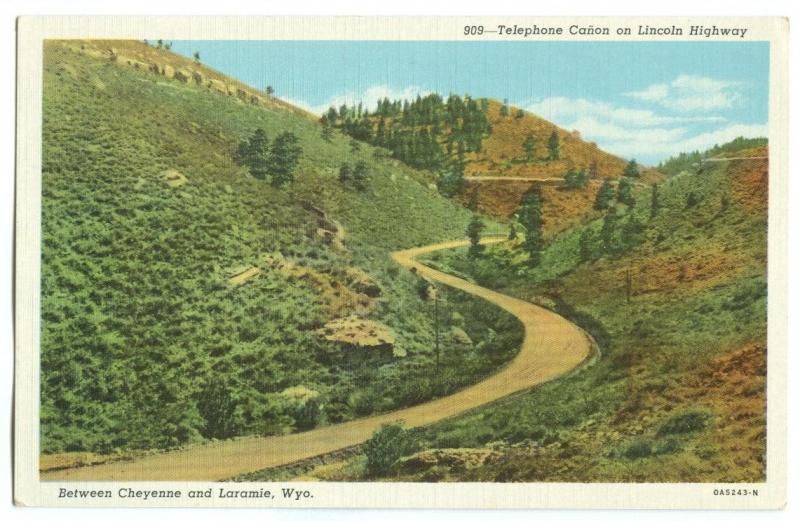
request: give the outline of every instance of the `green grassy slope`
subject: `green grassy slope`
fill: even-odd
[[[660,210],[651,218],[649,189],[639,193],[634,211],[620,205],[619,213],[635,213],[644,224],[643,242],[581,262],[578,241],[585,227],[599,229],[600,220],[571,229],[548,244],[540,267],[529,268],[520,249],[506,245],[491,248],[480,262],[468,261],[462,251],[432,255],[431,261],[505,292],[548,306],[584,327],[596,340],[603,355],[595,364],[571,376],[550,383],[525,394],[421,431],[422,452],[398,463],[387,479],[407,481],[712,481],[729,482],[760,481],[765,478],[765,440],[767,163],[763,160],[703,163],[660,184]],[[319,468],[310,477],[325,479],[367,479],[361,456],[335,468]],[[734,157],[767,155],[766,146],[749,149],[727,147],[724,154]],[[630,276],[630,302],[626,296]]]
[[[481,326],[502,319],[500,312],[460,295],[451,295],[452,306],[473,324],[473,341],[494,356],[485,358],[476,347],[474,363],[465,367],[458,359],[445,368],[454,376],[447,386],[429,386],[433,332],[428,306],[417,297],[415,277],[391,265],[390,250],[463,236],[471,213],[429,188],[430,174],[376,156],[369,145],[352,157],[347,138],[335,133],[330,144],[321,138],[319,123],[279,104],[254,105],[190,81],[183,83],[103,56],[101,44],[52,41],[45,44],[43,150],[42,395],[42,450],[48,452],[168,447],[212,437],[212,431],[244,436],[288,432],[318,421],[338,421],[431,398],[478,379],[514,353],[513,338],[486,338]],[[350,297],[366,298],[348,286],[345,271],[357,267],[381,287],[380,297],[371,299],[363,315],[392,327],[406,358],[351,357],[344,347],[322,339],[315,331],[328,320],[357,310]],[[256,128],[264,128],[270,138],[288,130],[298,135],[304,153],[292,186],[277,190],[255,179],[231,160],[235,148]],[[370,164],[370,186],[362,193],[340,184],[335,177],[340,163],[362,158]],[[115,42],[118,51],[141,59],[170,60],[176,68],[192,62],[136,42]],[[319,217],[312,205],[343,226],[345,250],[333,248],[318,236]],[[322,413],[281,393],[296,385],[318,392]],[[238,287],[227,282],[231,274],[250,266],[261,267],[261,275]],[[291,262],[295,271],[268,268],[263,255],[279,256]],[[185,185],[172,188],[164,178],[166,170],[176,170],[187,178]],[[208,78],[220,75],[195,64]]]

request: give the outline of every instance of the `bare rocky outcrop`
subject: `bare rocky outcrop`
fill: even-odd
[[[343,242],[345,235],[344,227],[337,221],[329,217],[324,210],[309,203],[305,203],[304,207],[315,214],[317,218],[317,226],[316,235],[323,240],[324,243],[331,246],[335,249],[344,252],[348,251]]]
[[[400,459],[396,465],[397,469],[405,473],[413,473],[422,472],[435,466],[439,466],[454,470],[466,470],[479,467],[491,456],[498,454],[496,450],[485,448],[451,448],[447,449],[433,449],[422,451]]]
[[[191,73],[188,70],[184,69],[179,69],[175,71],[174,75],[174,79],[175,79],[184,83],[188,83],[191,77]]]
[[[178,171],[174,169],[169,169],[162,172],[162,179],[172,188],[177,188],[187,183],[188,179],[185,175]]]
[[[207,86],[211,89],[224,94],[227,94],[227,89],[228,89],[227,85],[223,82],[219,80],[215,79],[210,79]]]
[[[382,290],[381,286],[365,272],[357,268],[350,267],[345,270],[344,276],[348,286],[357,292],[368,296],[372,298],[376,298],[381,296]]]
[[[232,270],[231,275],[228,280],[229,284],[234,287],[240,286],[254,279],[260,275],[262,269],[252,266]]]
[[[348,317],[330,321],[316,331],[325,339],[349,348],[364,350],[345,353],[360,358],[376,357],[384,361],[390,360],[394,357],[400,357],[405,356],[406,352],[397,346],[394,333],[389,327],[379,322],[365,319],[353,315]]]

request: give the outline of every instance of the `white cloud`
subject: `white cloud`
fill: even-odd
[[[403,100],[416,98],[417,95],[424,96],[432,92],[417,86],[409,86],[399,89],[391,87],[387,85],[372,85],[361,93],[349,92],[333,96],[320,105],[311,105],[303,101],[288,99],[290,98],[282,98],[286,101],[302,108],[312,113],[320,115],[332,106],[338,108],[343,104],[352,105],[356,105],[360,102],[363,103],[364,108],[372,112],[376,109],[377,102],[385,98],[392,100],[400,99]]]
[[[573,99],[555,96],[527,104],[526,109],[551,121],[561,121],[584,117],[593,117],[630,126],[640,127],[691,122],[722,122],[724,118],[716,116],[701,116],[697,117],[679,116],[668,116],[658,115],[651,110],[616,107],[609,103],[588,100],[583,98]]]
[[[682,107],[681,113],[662,113],[656,110],[638,108],[582,98],[573,99],[561,96],[554,96],[521,105],[530,111],[567,129],[578,129],[585,139],[596,142],[601,148],[623,157],[634,157],[646,163],[652,163],[678,153],[698,149],[702,150],[739,136],[754,137],[767,135],[767,124],[744,124],[727,121],[724,117],[710,114],[686,114],[703,99],[704,108],[735,102],[734,84],[697,76],[682,75],[668,84],[654,84],[639,92],[625,94],[631,97],[673,108]],[[349,92],[333,96],[317,106],[291,99],[285,100],[316,114],[321,114],[331,106],[338,107],[344,103],[351,105],[362,102],[367,109],[374,111],[378,101],[384,98],[394,99],[412,99],[432,92],[414,85],[399,88],[382,85],[371,85],[362,92]],[[708,130],[713,124],[720,128]]]
[[[698,150],[702,151],[715,145],[725,143],[739,137],[762,137],[768,135],[768,126],[764,124],[748,124],[734,123],[714,130],[693,135],[684,135],[676,139],[651,140],[649,136],[642,135],[624,136],[620,139],[610,139],[603,142],[604,148],[626,157],[665,158],[683,152]]]
[[[680,112],[709,111],[732,108],[742,98],[739,91],[740,83],[731,81],[719,80],[703,76],[683,74],[669,83],[652,84],[640,91],[628,92],[624,95],[643,101],[655,103],[672,110]]]
[[[666,115],[650,110],[619,106],[611,103],[589,100],[582,98],[550,97],[527,105],[526,109],[567,129],[577,129],[585,139],[596,142],[600,147],[612,153],[629,158],[634,157],[646,163],[652,163],[675,154],[698,149],[702,150],[740,136],[750,137],[767,136],[767,124],[743,124],[729,121],[719,116]],[[647,88],[650,97],[654,99],[661,95],[658,88]]]

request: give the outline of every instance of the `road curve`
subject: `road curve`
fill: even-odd
[[[289,463],[362,443],[382,424],[399,421],[410,427],[423,426],[466,411],[563,375],[582,363],[592,352],[590,339],[580,328],[555,313],[525,301],[502,294],[430,268],[414,260],[417,256],[439,250],[466,246],[469,241],[459,240],[394,252],[391,257],[401,265],[439,283],[453,287],[488,300],[517,317],[524,326],[524,340],[518,355],[499,371],[476,384],[444,397],[405,409],[289,435],[221,441],[177,451],[147,456],[134,460],[40,473],[43,481],[214,481]],[[483,243],[496,243],[504,239],[488,237]]]

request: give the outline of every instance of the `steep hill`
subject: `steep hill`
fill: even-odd
[[[604,151],[594,143],[584,141],[578,131],[563,129],[529,112],[512,106],[508,106],[508,115],[502,116],[503,104],[490,99],[487,113],[492,129],[491,133],[484,139],[481,151],[468,155],[469,161],[465,172],[467,176],[480,176],[484,175],[531,178],[536,179],[561,178],[570,170],[580,170],[591,171],[594,178],[615,177],[621,176],[626,161]],[[559,154],[557,159],[549,159],[548,143],[553,132],[557,133],[559,140]],[[524,144],[530,135],[533,139],[532,157],[527,159]]]
[[[757,482],[765,480],[766,301],[768,154],[766,146],[751,148],[729,147],[660,184],[655,212],[649,194],[639,195],[633,208],[618,204],[615,225],[605,217],[568,230],[549,244],[538,267],[528,267],[526,254],[514,244],[494,246],[479,261],[466,261],[463,252],[439,253],[428,258],[431,265],[467,276],[480,283],[554,309],[583,327],[597,342],[603,356],[593,365],[568,378],[550,383],[516,397],[424,430],[418,452],[398,461],[384,478],[401,481],[708,482]],[[365,471],[365,457],[359,456],[298,474],[263,473],[263,478],[349,480],[376,479]],[[631,214],[642,222],[638,237],[630,238],[622,229]],[[581,238],[608,237],[607,244]]]
[[[433,305],[418,296],[418,278],[399,269],[388,257],[391,250],[462,237],[472,213],[431,189],[432,175],[384,157],[370,145],[351,152],[348,138],[336,132],[324,139],[316,118],[200,64],[141,41],[47,41],[44,46],[42,343],[42,451],[48,453],[166,448],[212,438],[291,432],[422,402],[481,379],[511,357],[519,345],[518,324],[503,311],[460,293],[442,291],[447,328],[456,327],[473,342],[470,350],[445,351],[435,380]],[[291,131],[303,151],[291,184],[279,189],[257,178],[234,160],[239,145],[260,128],[269,139]],[[362,190],[337,179],[340,164],[361,162],[368,166]],[[344,342],[339,326],[344,323],[359,334]],[[497,335],[487,333],[497,321],[508,325]]]
[[[603,180],[622,177],[627,161],[601,150],[596,144],[584,141],[577,130],[568,131],[524,110],[492,100],[450,95],[445,99],[435,93],[409,101],[383,99],[374,107],[333,107],[321,117],[323,124],[332,125],[355,138],[387,149],[392,156],[413,166],[428,168],[437,173],[439,189],[447,195],[453,195],[464,204],[477,201],[480,211],[504,221],[511,219],[518,209],[523,194],[535,186],[544,192],[545,233],[550,236],[592,216],[592,204]],[[565,188],[565,177],[571,172],[584,172],[590,182],[579,190]],[[640,182],[653,183],[664,177],[652,168],[640,168]]]

